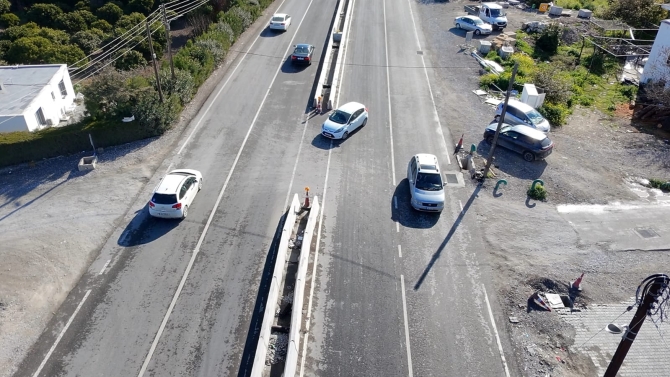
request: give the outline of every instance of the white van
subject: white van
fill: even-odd
[[[538,111],[529,105],[515,99],[510,98],[508,104],[505,117],[504,122],[513,125],[524,125],[541,131],[547,134],[550,130],[550,124]],[[505,102],[501,102],[496,109],[496,114],[495,118],[497,122],[500,116]]]

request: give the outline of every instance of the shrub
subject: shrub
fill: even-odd
[[[221,44],[221,43],[213,39],[199,38],[201,39],[196,40],[193,47],[197,47],[209,52],[212,56],[215,64],[222,62],[226,55],[226,51]]]
[[[58,26],[57,22],[59,17],[64,13],[63,10],[56,5],[52,4],[45,4],[39,3],[31,6],[28,10],[26,14],[28,21],[39,23],[40,25],[50,27],[56,27]]]
[[[70,13],[65,13],[59,16],[57,22],[58,28],[67,31],[70,33],[75,33],[84,30],[89,29],[86,21],[81,15],[77,13],[72,12]]]
[[[129,13],[136,12],[147,14],[152,8],[154,4],[154,0],[129,0],[127,6]]]
[[[538,183],[537,183],[533,189],[532,185],[528,188],[527,194],[531,199],[545,201],[547,196],[547,192],[545,188],[542,184]]]
[[[663,180],[655,178],[651,178],[650,180],[649,178],[649,182],[648,186],[652,188],[655,188],[660,189],[662,185],[663,185],[668,182]]]
[[[230,9],[226,12],[219,13],[219,22],[227,23],[232,29],[235,34],[236,39],[240,35],[253,23],[254,19],[250,12],[239,7],[240,6],[235,6]]]
[[[175,78],[173,81],[170,70],[161,70],[159,74],[163,91],[166,95],[171,96],[173,95],[177,97],[182,105],[188,104],[193,97],[195,90],[195,81],[189,72],[184,70],[175,69]],[[150,81],[151,85],[155,87],[155,80],[152,75],[149,81]]]
[[[546,94],[546,100],[553,103],[562,104],[567,104],[572,95],[571,90],[572,85],[570,77],[556,73],[559,69],[552,64],[540,64],[534,75],[534,82],[536,86],[543,89]]]
[[[98,29],[106,33],[111,32],[113,28],[113,27],[110,23],[105,20],[99,20],[92,22],[90,26],[93,28]]]
[[[134,101],[132,108],[132,112],[140,126],[150,135],[155,136],[161,135],[170,128],[172,124],[178,117],[181,107],[179,100],[176,96],[165,97],[165,101],[161,103],[158,93],[152,88],[146,88],[137,92]]]
[[[90,31],[81,31],[76,33],[72,36],[71,41],[81,48],[87,55],[97,50],[101,43],[101,39],[97,32],[94,29]]]
[[[549,102],[545,102],[538,110],[549,122],[551,125],[556,127],[564,125],[567,117],[570,113],[569,107],[562,104],[553,104]]]
[[[634,100],[636,98],[637,94],[638,87],[633,85],[619,85],[618,90],[624,97],[630,101]]]
[[[107,3],[101,7],[96,10],[96,15],[100,18],[106,21],[110,24],[113,25],[122,17],[124,13],[122,9],[117,5],[113,3]]]
[[[11,2],[10,4],[9,0],[0,0],[0,14],[4,14],[9,12],[11,7]]]
[[[148,64],[141,52],[133,50],[126,49],[122,49],[116,54],[117,58],[114,62],[114,67],[120,70],[127,71],[146,66]]]
[[[0,16],[0,27],[6,28],[19,25],[20,21],[19,17],[16,15],[12,13],[6,13],[1,15]]]
[[[552,23],[542,31],[536,42],[536,48],[550,54],[554,54],[557,52],[560,39],[560,36],[562,31],[562,27],[556,23]]]

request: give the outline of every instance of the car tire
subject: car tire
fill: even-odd
[[[361,126],[362,127],[366,126],[368,119],[367,117],[363,122]]]
[[[342,137],[342,140],[346,140],[348,137],[349,136],[349,132],[347,131],[345,131]]]
[[[188,206],[184,206],[184,208],[182,214],[182,219],[185,219],[187,217],[188,213]]]
[[[475,36],[476,35],[480,35],[481,33],[482,32],[478,29],[474,31]]]
[[[526,151],[523,154],[523,156],[524,160],[528,162],[532,162],[535,160],[535,156],[532,152]]]
[[[490,145],[494,145],[493,144],[494,137],[492,136],[490,136],[486,138],[486,142]]]
[[[456,26],[457,29],[461,29],[460,23],[457,23]]]
[[[202,188],[202,181],[204,180],[200,179],[198,187],[198,191],[200,191]]]

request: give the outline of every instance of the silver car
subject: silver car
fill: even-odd
[[[408,165],[407,174],[411,198],[411,204],[414,209],[422,211],[439,212],[443,210],[445,201],[444,184],[438,162],[437,157],[431,154],[418,154],[413,156]]]
[[[492,30],[492,26],[482,21],[479,17],[473,16],[465,16],[457,17],[454,22],[456,28],[470,31],[474,31],[474,35],[487,34],[491,34]]]

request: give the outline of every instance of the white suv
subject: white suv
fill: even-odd
[[[190,169],[178,169],[170,172],[163,178],[153,191],[153,195],[148,204],[149,208],[149,215],[162,218],[186,218],[188,213],[188,208],[192,203],[196,195],[202,187],[203,176],[199,171]]]
[[[418,154],[412,157],[408,165],[407,175],[411,198],[411,204],[416,210],[438,212],[443,211],[445,199],[444,186],[437,158],[435,155],[427,154]]]

